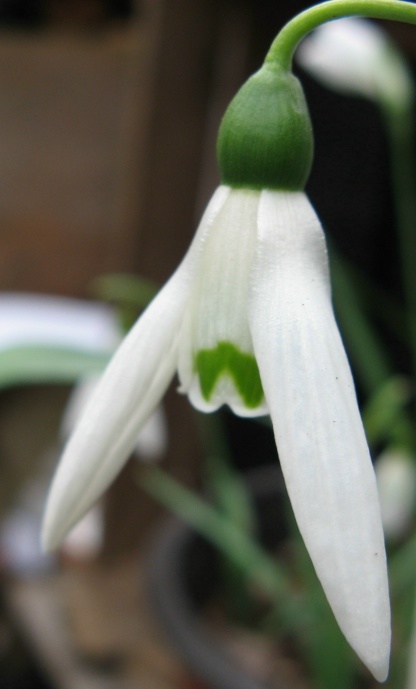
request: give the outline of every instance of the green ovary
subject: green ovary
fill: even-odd
[[[198,352],[195,358],[195,369],[199,376],[201,391],[205,400],[209,401],[213,393],[218,380],[223,375],[228,375],[233,381],[238,392],[247,408],[254,409],[262,403],[264,396],[257,363],[253,355],[241,352],[234,344],[225,341],[220,343],[213,349],[205,349]]]

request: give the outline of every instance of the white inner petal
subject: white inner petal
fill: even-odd
[[[194,286],[192,297],[182,330],[179,355],[179,374],[182,391],[187,392],[194,406],[204,411],[212,411],[226,403],[238,414],[246,416],[257,416],[268,412],[264,402],[254,409],[247,408],[238,391],[231,376],[226,373],[219,377],[212,395],[207,400],[201,392],[199,377],[195,371],[195,356],[202,350],[214,350],[219,343],[232,343],[241,353],[253,355],[253,346],[248,324],[247,310],[250,274],[255,250],[257,227],[257,212],[260,192],[245,190],[231,190],[227,200],[212,226],[205,243],[203,259]]]
[[[192,337],[194,350],[215,347],[216,343],[223,340],[235,342],[243,351],[253,352],[247,317],[249,279],[256,241],[257,213],[259,193],[239,190],[232,190],[227,201],[212,227],[205,244],[204,257],[194,288],[194,304],[196,308],[193,313],[192,324],[193,328]]]

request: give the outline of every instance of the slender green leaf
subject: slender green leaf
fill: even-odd
[[[91,285],[91,291],[98,297],[105,301],[124,302],[133,304],[140,308],[144,308],[157,293],[159,286],[153,281],[132,274],[124,273],[111,273],[99,277],[94,280]]]
[[[39,384],[52,384],[73,383],[83,377],[101,372],[109,361],[110,355],[100,352],[94,352],[58,347],[34,346],[21,346],[0,351],[0,389],[24,385]]]
[[[352,363],[353,367],[366,394],[370,394],[384,382],[391,374],[391,367],[389,359],[379,338],[366,315],[364,314],[357,289],[347,263],[332,246],[331,249],[331,271],[335,309]]]
[[[140,314],[147,306],[156,294],[159,288],[155,282],[132,274],[122,273],[111,273],[96,278],[91,284],[90,289],[92,294],[101,300],[112,303],[117,307],[121,327],[125,333],[133,324]]]
[[[141,467],[139,478],[140,485],[175,514],[189,524],[224,554],[238,564],[258,586],[273,599],[283,600],[288,593],[290,586],[289,580],[283,568],[240,528],[215,508],[176,481],[156,466]]]
[[[413,394],[411,382],[403,376],[393,376],[384,382],[369,399],[363,410],[363,418],[368,440],[373,445],[385,442],[410,449],[415,447],[415,429],[406,407],[409,403]]]

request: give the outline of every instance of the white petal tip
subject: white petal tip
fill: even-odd
[[[349,639],[351,645],[364,664],[378,682],[382,683],[386,681],[389,672],[390,650],[391,642],[390,625],[388,621],[383,631],[380,626],[379,633],[376,628],[373,632],[369,631],[366,639],[362,637],[354,644],[354,637]]]
[[[388,676],[389,670],[389,652],[386,658],[381,659],[373,665],[369,665],[368,668],[372,673],[374,677],[377,681],[381,683],[385,682]]]
[[[79,482],[69,482],[58,472],[49,494],[44,514],[40,539],[43,552],[49,552],[58,550],[69,533],[78,523],[90,509],[96,501],[96,500],[84,492]]]
[[[40,540],[42,552],[46,554],[54,551],[58,549],[61,540],[54,538],[49,534],[42,533]]]
[[[65,527],[61,524],[53,524],[52,526],[47,523],[47,521],[44,521],[40,538],[42,551],[46,553],[54,551],[58,549],[65,538],[70,529]]]

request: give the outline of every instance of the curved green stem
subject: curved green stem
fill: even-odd
[[[266,62],[277,62],[285,69],[290,70],[294,53],[301,40],[309,33],[323,23],[339,18],[350,16],[363,16],[374,19],[383,19],[408,23],[416,24],[416,4],[402,0],[329,0],[305,10],[287,23],[279,33],[273,42],[266,58]]]
[[[416,135],[414,101],[415,93],[409,105],[398,111],[394,110],[389,104],[384,104],[384,117],[388,133],[391,154],[393,187],[395,198],[396,212],[403,283],[408,316],[408,330],[413,371],[413,379],[416,386],[416,277],[415,268],[416,246],[416,172],[414,158]]]

